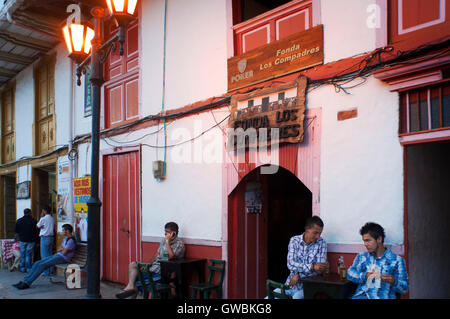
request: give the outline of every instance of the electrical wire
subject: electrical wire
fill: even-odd
[[[175,144],[165,146],[168,147],[174,147],[188,143],[188,142],[192,142],[199,138],[216,127],[217,127],[231,116],[229,114],[228,116],[223,119],[223,120],[204,131],[198,135],[188,140],[183,141]],[[152,148],[163,148],[164,146],[155,145],[143,144],[141,145],[146,146]]]
[[[418,63],[416,59],[413,63],[411,59],[417,58],[421,61],[434,58],[448,54],[450,39],[446,41],[432,44],[424,45],[409,51],[398,51],[396,54],[392,54],[393,48],[389,46],[387,47],[378,49],[360,61],[337,73],[331,77],[313,80],[309,81],[307,89],[308,93],[318,88],[328,85],[334,85],[336,93],[343,92],[346,94],[351,94],[348,90],[362,85],[367,82],[367,78],[375,71],[385,67],[405,64]],[[106,130],[101,133],[102,137],[108,137],[111,141],[110,135],[117,135],[144,122],[155,120],[156,121],[176,120],[176,119],[193,114],[226,106],[230,109],[229,103],[231,99],[231,95],[222,97],[218,100],[199,107],[184,111],[167,114],[151,115],[134,122],[119,127]],[[211,128],[194,138],[180,143],[166,146],[169,147],[174,147],[193,140],[201,136],[211,129]],[[433,55],[423,56],[416,57],[418,55],[439,49],[444,50]],[[247,94],[266,86],[260,86],[238,93]],[[359,78],[361,78],[361,82],[348,86],[343,86]],[[381,61],[381,54],[387,54],[391,58],[385,61]],[[90,138],[89,134],[73,142],[75,143]],[[143,144],[148,147],[157,148],[164,148],[164,146]],[[133,142],[139,141],[147,136],[140,137]],[[278,83],[285,83],[282,81],[274,81]],[[128,141],[122,143],[132,143]],[[273,81],[270,85],[274,85]],[[162,129],[158,129],[155,133]]]

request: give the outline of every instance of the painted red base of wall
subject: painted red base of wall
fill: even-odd
[[[185,258],[196,258],[217,259],[221,259],[222,255],[222,247],[206,246],[198,245],[194,245],[186,244],[186,253]],[[142,250],[143,262],[148,261],[156,253],[160,243],[148,242],[143,242],[142,244],[143,252]]]
[[[186,244],[186,258],[195,258],[218,259],[222,259],[222,247],[207,246],[197,245],[192,245]],[[142,252],[143,258],[143,262],[148,262],[154,255],[156,253],[160,243],[147,242],[143,242],[142,245],[143,250]],[[193,273],[188,277],[188,281],[189,285],[194,284],[199,282],[197,274]],[[208,271],[207,267],[210,263],[208,261],[205,267],[205,281],[208,277]],[[218,276],[214,278],[215,282],[218,280]],[[190,289],[189,294],[191,298],[192,292]],[[214,293],[210,297],[215,298]]]

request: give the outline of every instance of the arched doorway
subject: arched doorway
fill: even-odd
[[[231,193],[228,198],[229,274],[228,278],[229,298],[263,298],[266,294],[265,282],[268,278],[283,283],[289,273],[286,265],[287,251],[290,238],[303,232],[305,219],[312,216],[312,193],[296,176],[280,166],[276,174],[265,175],[260,173],[260,168],[258,167],[245,176]],[[248,200],[260,197],[260,210]]]

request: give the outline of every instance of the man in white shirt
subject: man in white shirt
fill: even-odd
[[[53,255],[53,251],[54,229],[54,222],[53,218],[50,213],[52,209],[48,206],[44,206],[41,211],[41,218],[37,224],[37,228],[40,229],[40,247],[41,259],[43,259],[52,255]],[[47,275],[53,273],[53,267],[49,268],[42,274]]]

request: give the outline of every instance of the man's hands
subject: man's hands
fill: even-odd
[[[299,274],[297,273],[290,279],[289,284],[291,286],[293,286],[297,284],[300,278]]]
[[[165,238],[167,244],[168,243],[175,237],[175,233],[172,231],[173,232],[168,232],[165,234]]]
[[[321,272],[325,270],[329,267],[327,263],[319,263],[315,264],[312,264],[311,269],[312,271]],[[296,285],[299,281],[300,277],[298,273],[297,273],[290,279],[289,284],[291,286],[292,286]]]
[[[393,284],[395,283],[395,277],[393,275],[385,274],[381,274],[380,277],[381,280],[388,283]],[[366,280],[373,274],[378,272],[374,270],[371,271],[366,273]]]
[[[391,284],[394,284],[395,282],[395,277],[393,275],[385,274],[381,274],[381,280],[387,282]]]
[[[328,264],[326,263],[316,263],[318,264],[313,264],[312,266],[312,270],[317,272],[321,272],[327,269],[328,268]]]

